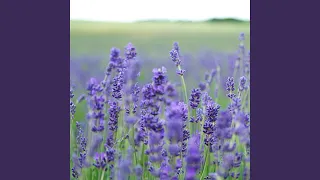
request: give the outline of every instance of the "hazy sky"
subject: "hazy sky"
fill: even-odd
[[[188,20],[205,20],[211,18],[236,18],[246,20],[250,20],[250,0],[70,0],[70,19],[75,20],[111,21],[128,22],[139,20],[154,19]]]

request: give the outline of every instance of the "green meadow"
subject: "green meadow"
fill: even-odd
[[[183,52],[196,53],[204,49],[209,49],[218,52],[232,52],[237,49],[238,41],[238,36],[240,32],[244,32],[246,35],[247,48],[250,46],[250,22],[147,22],[125,23],[97,22],[75,21],[70,21],[70,46],[71,56],[78,55],[105,55],[109,53],[110,48],[115,46],[121,49],[129,42],[131,42],[135,45],[137,49],[145,55],[153,57],[166,56],[171,48],[173,41],[178,41],[183,51]]]

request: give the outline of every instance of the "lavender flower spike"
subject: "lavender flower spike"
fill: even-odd
[[[186,169],[186,180],[196,180],[196,176],[199,169],[200,169],[201,163],[201,154],[199,148],[199,138],[200,138],[198,134],[190,138],[188,146],[188,150],[186,158],[186,164],[187,162]]]
[[[177,42],[176,41],[173,45],[173,49],[171,50],[169,54],[170,54],[171,60],[174,62],[176,66],[179,66],[181,64],[180,55],[180,50],[179,46]]]
[[[197,89],[193,89],[191,93],[191,98],[190,96],[189,103],[191,108],[196,109],[198,106],[201,100],[201,91],[198,87]]]

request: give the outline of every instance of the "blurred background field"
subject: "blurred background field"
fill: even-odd
[[[183,66],[186,71],[185,77],[188,91],[198,86],[199,82],[204,80],[205,72],[209,72],[216,67],[218,62],[222,68],[222,78],[226,79],[228,75],[228,71],[234,63],[237,56],[237,52],[239,43],[238,37],[241,32],[245,33],[246,37],[245,44],[247,50],[250,46],[250,23],[246,21],[226,21],[221,20],[217,22],[188,22],[150,21],[130,23],[106,22],[74,21],[70,21],[70,73],[71,83],[75,86],[76,94],[83,93],[89,78],[94,77],[100,80],[104,77],[104,71],[109,61],[109,55],[111,47],[117,47],[123,52],[124,47],[130,42],[137,48],[138,58],[141,63],[141,75],[139,80],[142,84],[150,81],[152,76],[152,69],[163,66],[167,68],[169,79],[173,82],[179,82],[179,78],[175,73],[175,68],[174,64],[169,57],[169,52],[172,48],[173,41],[179,42],[183,59]],[[220,95],[224,96],[223,91]],[[223,86],[225,82],[221,82]]]
[[[111,47],[117,47],[121,48],[129,42],[132,42],[137,48],[139,52],[152,57],[157,57],[162,56],[165,58],[170,50],[173,41],[178,41],[181,45],[183,52],[196,53],[204,49],[222,52],[233,52],[236,50],[238,42],[238,36],[240,32],[244,32],[247,36],[247,48],[250,44],[250,35],[249,37],[250,25],[248,22],[147,22],[125,23],[96,22],[82,21],[70,21],[70,45],[71,55],[104,55],[108,54]]]

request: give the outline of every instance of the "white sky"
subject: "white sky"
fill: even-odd
[[[206,20],[210,18],[236,18],[246,20],[250,20],[250,0],[70,0],[70,19],[73,20],[107,21],[130,22],[138,20],[159,19],[182,20]]]

